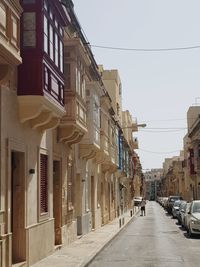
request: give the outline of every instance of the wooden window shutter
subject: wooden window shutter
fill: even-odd
[[[40,212],[41,214],[44,213],[48,212],[48,156],[44,154],[40,154]]]

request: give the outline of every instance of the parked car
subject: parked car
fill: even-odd
[[[193,235],[200,235],[200,200],[195,200],[191,202],[191,205],[188,212],[188,221],[187,228],[188,236],[191,237]]]
[[[187,229],[187,223],[189,214],[188,216],[188,214],[191,204],[192,203],[186,203],[186,205],[182,208],[181,213],[181,221],[182,221],[181,223],[183,227]]]
[[[180,200],[176,200],[173,204],[172,209],[172,214],[173,218],[177,218],[179,211],[179,209],[181,202]]]
[[[182,225],[182,215],[181,215],[184,210],[185,205],[186,207],[187,202],[183,200],[180,201],[179,211],[177,213],[177,217],[178,223]]]
[[[173,205],[176,200],[182,200],[182,197],[180,196],[169,196],[166,204],[166,209],[170,215],[172,213],[172,209]]]
[[[139,206],[140,205],[142,201],[142,197],[138,196],[140,197],[136,197],[133,199],[134,205],[135,206]]]

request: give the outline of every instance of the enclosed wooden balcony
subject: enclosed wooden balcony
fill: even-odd
[[[7,1],[2,0],[0,3],[0,85],[5,78],[6,80],[6,78],[9,73],[10,67],[8,66],[15,66],[19,65],[22,61],[21,56],[20,58],[19,37],[19,28],[20,18],[22,11],[22,9],[20,5],[18,0],[13,1],[9,1],[9,5],[8,5]]]
[[[109,141],[108,143],[108,153],[104,151],[104,155],[105,159],[102,163],[102,169],[104,172],[108,171],[112,173],[115,173],[113,172],[117,171],[117,155],[118,157],[117,151],[117,147],[115,145],[110,143]]]
[[[103,163],[107,161],[108,161],[109,157],[109,141],[108,137],[102,129],[100,132],[100,150],[97,152],[96,157],[96,161],[99,163]]]
[[[83,158],[90,159],[96,157],[98,153],[100,150],[100,130],[98,126],[92,121],[94,120],[88,120],[88,131],[86,135],[84,137],[79,146],[80,152],[80,157]]]
[[[72,92],[65,92],[65,108],[66,112],[64,117],[61,119],[58,130],[58,140],[61,142],[67,143],[70,145],[80,142],[83,137],[87,132],[86,115],[86,104],[77,93],[70,91]]]

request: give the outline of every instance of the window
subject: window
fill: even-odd
[[[64,103],[64,89],[63,82],[60,80],[58,76],[54,75],[48,67],[44,64],[43,66],[44,70],[44,82],[43,87],[44,85],[44,90],[48,92],[48,94],[52,94],[50,95],[52,96],[63,105]]]
[[[60,41],[60,70],[63,74],[63,44],[61,40]]]
[[[49,75],[48,70],[45,66],[44,73],[44,86],[45,90],[48,90],[49,84]]]
[[[85,98],[85,86],[86,88],[85,83],[85,76],[86,75],[82,74],[81,83],[81,95],[84,100]]]
[[[6,6],[4,6],[1,2],[0,4],[0,19],[1,17],[0,23],[0,27],[4,34],[6,33]]]
[[[45,3],[44,10],[44,51],[50,58],[55,64],[58,69],[63,73],[64,68],[63,65],[63,38],[63,30],[60,26],[59,28],[59,23],[55,16],[53,14],[53,10],[49,10],[47,6]]]
[[[77,67],[76,70],[76,91],[80,96],[80,71]]]
[[[49,29],[49,38],[50,36],[49,41],[49,47],[50,51],[49,52],[50,57],[54,62],[54,45],[53,41],[54,43],[53,36],[53,28],[50,24]]]
[[[44,8],[47,12],[48,8],[47,1],[45,0],[44,3]]]
[[[99,128],[100,126],[100,109],[97,103],[94,103],[94,120],[95,126],[96,124]]]
[[[59,95],[59,83],[57,79],[52,75],[51,76],[51,88],[56,95]]]
[[[56,66],[59,66],[59,58],[58,60],[59,53],[59,49],[58,36],[56,32],[55,34],[55,62]]]
[[[35,12],[25,12],[23,15],[23,46],[26,47],[35,47],[36,45],[36,16]]]
[[[48,21],[45,15],[44,17],[44,50],[48,55]]]
[[[40,214],[43,214],[48,212],[48,156],[44,154],[40,154]]]

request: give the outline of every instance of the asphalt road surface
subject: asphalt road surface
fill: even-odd
[[[183,230],[181,226],[177,224],[177,220],[171,218],[159,204],[155,202],[148,202],[146,206],[146,216],[138,216],[107,246],[96,257],[89,266],[92,267],[130,267],[181,267],[200,267],[200,237],[188,238],[185,230]]]

